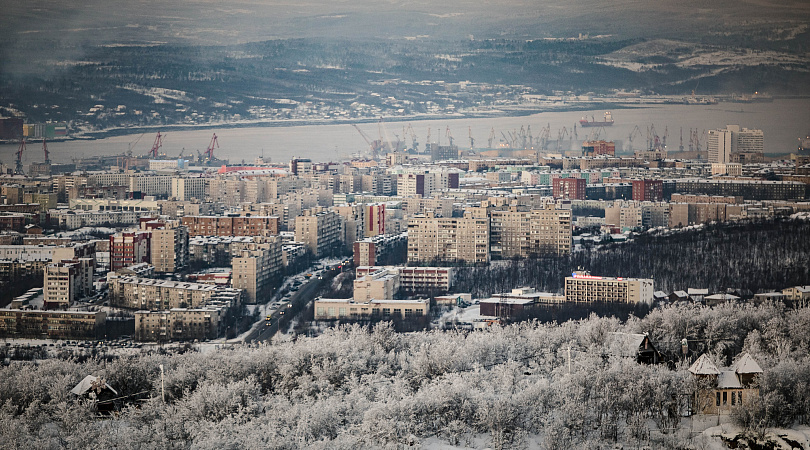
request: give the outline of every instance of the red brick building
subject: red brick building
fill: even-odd
[[[643,180],[632,180],[632,196],[635,201],[663,201],[663,180],[653,180],[645,179]]]
[[[131,231],[129,232],[122,232],[118,234],[110,236],[110,256],[111,270],[113,271],[136,264],[144,262],[149,263],[150,257],[151,231]]]
[[[553,198],[561,198],[583,200],[586,198],[586,180],[578,178],[555,178],[552,183],[553,189]]]
[[[595,156],[604,155],[615,156],[615,146],[614,142],[608,142],[601,140],[597,141],[585,141],[582,146],[582,156]]]

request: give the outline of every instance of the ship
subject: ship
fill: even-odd
[[[581,127],[597,127],[612,126],[614,123],[611,112],[608,111],[604,113],[604,121],[596,121],[592,115],[590,121],[584,116],[579,122]]]

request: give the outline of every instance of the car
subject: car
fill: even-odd
[[[295,291],[299,290],[299,287],[297,286],[295,286],[291,288],[291,291]]]

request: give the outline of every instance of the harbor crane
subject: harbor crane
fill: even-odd
[[[217,135],[214,133],[210,142],[210,143],[205,152],[205,160],[208,162],[215,160],[214,155],[214,149],[219,148],[218,139]]]
[[[633,142],[634,138],[642,136],[642,133],[637,124],[628,136],[629,147],[629,151],[633,153]]]
[[[152,147],[149,152],[147,156],[156,159],[158,156],[159,149],[162,147],[163,140],[165,136],[158,131],[156,136]]]
[[[445,135],[447,138],[449,142],[449,146],[453,147],[454,138],[451,133],[449,125],[446,127],[446,131]]]
[[[493,141],[495,137],[495,131],[493,126],[490,133],[490,134],[488,138],[488,148],[492,148]]]
[[[470,149],[473,150],[474,148],[474,143],[475,141],[472,135],[471,127],[469,125],[468,128],[468,133],[470,144]]]
[[[18,148],[17,152],[15,153],[16,159],[15,174],[24,175],[22,160],[22,156],[26,148],[25,138],[23,137]]]
[[[379,147],[380,141],[373,141],[355,124],[351,124],[359,133],[368,145],[370,154],[374,155]]]
[[[49,151],[47,147],[46,140],[47,139],[43,138],[43,143],[42,143],[45,159],[45,164],[51,164],[51,161],[49,155]]]

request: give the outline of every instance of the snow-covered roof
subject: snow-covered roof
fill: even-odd
[[[662,291],[655,291],[653,295],[657,298],[662,298],[667,297],[666,293]]]
[[[739,299],[739,297],[729,294],[712,294],[714,295],[704,297],[706,301],[707,300],[727,300],[725,301],[735,300]]]
[[[710,359],[707,354],[704,353],[693,363],[688,370],[695,375],[719,375],[720,372],[714,363]]]
[[[745,353],[741,358],[731,365],[730,369],[739,374],[746,374],[763,373],[762,369],[749,353]]]
[[[718,388],[723,389],[728,389],[743,388],[735,372],[730,370],[721,371],[718,377]]]
[[[84,379],[79,382],[70,392],[76,395],[83,395],[95,387],[94,385],[100,381],[98,376],[87,375]],[[104,387],[109,390],[118,396],[118,392],[105,382],[101,381],[104,383]]]
[[[673,294],[680,298],[684,298],[688,297],[688,295],[685,291],[679,290],[678,291],[674,291]]]
[[[642,334],[638,334],[615,332],[608,333],[608,347],[611,353],[618,356],[627,357],[637,357],[641,346],[644,342],[646,335]]]
[[[704,295],[702,296],[708,295],[708,289],[703,289],[689,288],[688,287],[687,292],[690,296],[695,295]]]

